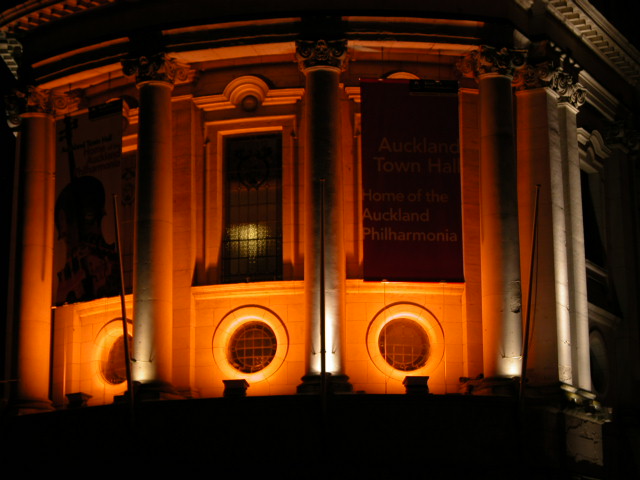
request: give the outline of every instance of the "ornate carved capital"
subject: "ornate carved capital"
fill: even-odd
[[[574,107],[578,108],[585,103],[586,99],[586,89],[579,83],[575,83],[567,90],[566,94],[560,96],[559,103],[568,103]]]
[[[55,113],[53,102],[52,93],[49,89],[41,89],[37,87],[29,86],[26,91],[27,92],[16,91],[17,96],[24,95],[24,108],[23,112],[34,112],[51,114]]]
[[[296,55],[300,69],[303,71],[309,68],[321,66],[337,68],[342,71],[346,68],[347,60],[347,40],[319,40],[315,41],[299,40],[296,43]]]
[[[13,127],[17,127],[21,122],[20,117],[23,113],[32,112],[44,113],[51,115],[59,115],[72,112],[77,109],[83,97],[83,90],[73,90],[65,92],[59,92],[31,86],[21,89],[17,88],[10,94],[5,97],[5,106],[9,124]]]
[[[179,81],[187,81],[189,77],[189,70],[187,66],[161,52],[153,55],[122,59],[121,61],[123,72],[126,76],[136,75],[136,83],[148,81],[161,81],[173,84]]]
[[[496,74],[510,76],[514,76],[517,70],[521,69],[525,64],[528,53],[524,50],[507,49],[507,48],[498,49],[488,46],[483,46],[466,55],[458,64],[458,68],[465,77],[477,78],[483,75],[490,74]]]
[[[535,60],[536,56],[532,54],[528,57],[532,60],[519,70],[514,78],[514,84],[517,89],[550,88],[558,95],[560,103],[568,103],[577,108],[583,104],[586,98],[586,90],[577,82],[580,67],[552,43],[542,45],[543,56]]]
[[[640,153],[640,131],[636,129],[632,121],[628,120],[629,121],[618,121],[611,124],[604,133],[605,140],[608,145],[621,147],[634,154]]]

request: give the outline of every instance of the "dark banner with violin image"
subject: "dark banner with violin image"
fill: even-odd
[[[113,199],[115,193],[121,200],[128,187],[122,157],[123,110],[121,101],[114,101],[91,108],[87,113],[74,116],[68,115],[56,123],[56,191],[55,214],[54,285],[53,297],[55,305],[59,305],[118,295],[120,291],[119,269],[115,229]]]

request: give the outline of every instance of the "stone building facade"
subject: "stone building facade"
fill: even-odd
[[[567,426],[567,454],[597,466],[603,466],[602,428],[619,413],[636,419],[640,381],[638,302],[639,207],[636,121],[640,54],[588,1],[403,2],[393,7],[381,2],[327,2],[320,8],[284,1],[264,7],[245,1],[213,8],[208,2],[61,1],[21,3],[0,13],[2,57],[16,80],[4,101],[17,137],[7,328],[6,404],[24,414],[68,408],[79,397],[90,406],[110,404],[127,391],[123,328],[128,328],[136,394],[145,399],[214,398],[244,384],[248,397],[323,393],[405,394],[411,381],[426,382],[431,394],[504,396],[564,408]],[[391,221],[408,208],[405,197],[418,195],[411,178],[423,168],[414,154],[428,154],[433,133],[394,139],[368,133],[365,81],[415,88],[417,102],[425,96],[454,98],[454,158],[459,200],[442,224],[459,217],[459,257],[444,257],[444,262],[460,262],[463,277],[407,276],[405,266],[427,267],[440,254],[421,260],[430,247],[428,227],[417,240],[398,239]],[[427,210],[409,212],[407,232],[433,224],[438,195],[455,195],[436,182]],[[395,123],[407,122],[409,108],[386,96],[381,112]],[[120,296],[115,223],[121,240],[124,300]],[[435,125],[450,113],[428,108],[422,113]],[[373,142],[386,157],[365,157],[366,142]],[[376,164],[380,185],[371,190],[370,171]],[[375,195],[388,197],[372,210]],[[386,254],[371,253],[376,240]],[[588,454],[578,439],[589,438]],[[421,125],[415,115],[406,125]]]

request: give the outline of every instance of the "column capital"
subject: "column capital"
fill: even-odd
[[[165,53],[161,52],[156,54],[125,58],[121,60],[124,75],[129,76],[136,75],[136,83],[152,81],[166,82],[172,85],[177,82],[189,81],[189,67],[179,62],[174,58],[168,57]]]
[[[478,79],[483,76],[491,74],[509,76],[513,77],[517,71],[525,65],[527,54],[527,50],[509,49],[505,48],[499,49],[489,46],[483,45],[479,49],[471,51],[462,59],[458,63],[458,68],[464,76]]]
[[[343,72],[346,67],[348,59],[347,54],[347,41],[343,39],[337,40],[296,40],[296,56],[301,72],[310,68],[317,67],[321,67],[338,69]]]
[[[9,124],[15,128],[20,124],[21,116],[31,113],[37,113],[50,115],[54,116],[72,112],[77,109],[84,96],[84,92],[79,89],[72,90],[65,92],[59,92],[32,86],[28,86],[21,88],[17,88],[5,97],[5,106]]]
[[[573,61],[570,57],[551,42],[544,42],[540,45],[536,45],[533,49],[542,51],[542,55],[530,54],[528,63],[519,70],[514,78],[514,86],[519,90],[539,88],[550,88],[558,97],[558,102],[569,104],[578,109],[586,99],[586,90],[578,81],[580,66]]]
[[[623,121],[612,122],[604,132],[604,137],[608,146],[621,148],[634,155],[638,155],[640,152],[640,132],[633,124],[631,120]]]

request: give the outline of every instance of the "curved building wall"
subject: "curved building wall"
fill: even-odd
[[[584,239],[592,220],[583,218],[584,188],[601,195],[597,176],[613,167],[614,189],[632,169],[621,136],[603,148],[601,131],[634,108],[634,86],[640,76],[640,55],[611,27],[598,24],[597,12],[573,2],[550,2],[542,8],[536,2],[463,2],[456,12],[438,2],[403,2],[404,9],[383,5],[340,9],[341,15],[327,5],[323,11],[280,3],[268,12],[244,3],[211,10],[208,2],[159,3],[104,1],[74,12],[70,2],[19,6],[5,12],[1,25],[8,45],[22,42],[21,79],[32,87],[18,96],[26,105],[21,136],[21,162],[46,170],[55,157],[50,141],[76,152],[66,132],[110,102],[123,99],[121,141],[120,188],[127,317],[131,318],[137,379],[170,396],[207,397],[223,396],[224,380],[248,380],[248,395],[285,395],[316,388],[321,367],[345,390],[372,393],[404,393],[404,376],[428,376],[431,393],[444,394],[472,390],[496,393],[518,381],[524,358],[531,387],[556,389],[564,384],[572,393],[592,401],[589,344],[597,341],[598,376],[616,336],[617,318],[638,318],[633,293],[638,249],[614,237],[610,244],[628,257],[599,266],[592,241]],[[365,256],[362,84],[363,80],[455,82],[458,122],[463,281],[446,281],[367,278]],[[22,352],[39,351],[42,358],[24,354],[16,363],[48,372],[44,351],[51,346],[53,405],[63,407],[68,393],[90,394],[89,405],[109,403],[126,388],[109,355],[116,342],[113,321],[123,315],[113,290],[96,298],[55,296],[67,259],[53,259],[68,240],[54,202],[34,192],[19,205],[42,204],[16,234],[17,271],[46,249],[53,266],[53,280],[24,281],[10,306]],[[535,276],[529,276],[535,185],[541,185]],[[106,199],[98,221],[106,245],[113,245],[113,208]],[[56,234],[35,248],[28,240],[31,224],[56,226]],[[36,377],[23,380],[40,386],[18,390],[25,403],[48,393],[48,382]],[[619,197],[605,199],[609,206],[630,205],[635,222],[638,202],[627,185]],[[536,311],[530,353],[525,353],[522,331],[529,311]],[[32,312],[25,297],[50,297],[56,309]],[[633,324],[623,328],[624,350],[631,350],[637,330]],[[405,122],[405,106],[385,104],[385,114]],[[593,221],[603,234],[603,202],[593,208]],[[583,16],[582,30],[596,32],[578,39],[574,13]],[[443,112],[424,111],[436,129]],[[608,282],[614,277],[620,293],[614,302]],[[301,42],[316,41],[310,58]],[[26,175],[38,193],[43,180]],[[58,167],[44,175],[70,176]],[[633,238],[638,226],[625,230],[623,238]],[[31,337],[24,330],[33,324],[38,334]],[[529,304],[529,277],[536,281]],[[54,131],[35,118],[58,124]],[[46,337],[52,320],[53,341]]]

